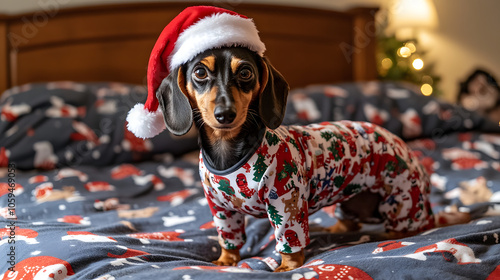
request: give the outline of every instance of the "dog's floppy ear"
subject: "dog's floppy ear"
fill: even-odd
[[[262,71],[261,86],[259,100],[259,115],[266,126],[271,129],[274,129],[280,126],[283,120],[285,114],[287,97],[288,96],[289,86],[285,79],[270,63],[268,59],[264,57],[262,60]]]
[[[166,126],[171,133],[178,136],[186,134],[191,128],[193,121],[192,110],[187,96],[184,94],[183,89],[185,89],[185,79],[182,71],[182,67],[179,67],[177,71],[173,71],[165,78],[163,80],[156,92],[156,96],[158,100],[160,109],[161,108]]]

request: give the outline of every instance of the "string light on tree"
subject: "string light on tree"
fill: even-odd
[[[433,92],[433,89],[431,85],[426,83],[421,86],[421,90],[422,94],[426,96],[430,96]]]
[[[417,70],[421,70],[424,66],[424,63],[422,59],[418,58],[417,58],[413,60],[412,64],[413,68]]]
[[[441,93],[438,88],[440,78],[434,74],[434,65],[425,59],[426,52],[419,47],[417,40],[405,41],[399,40],[394,36],[380,37],[378,40],[379,48],[377,56],[378,62],[379,78],[383,80],[400,81],[405,81],[415,84],[419,87],[422,94],[428,96],[430,95],[437,96]]]
[[[398,54],[399,56],[405,58],[409,57],[409,55],[410,57],[412,53],[410,49],[411,48],[409,48],[405,46],[404,46],[400,48],[399,47]]]
[[[415,53],[416,51],[416,47],[414,43],[410,41],[411,42],[406,43],[405,46],[406,47],[410,49],[411,53]]]
[[[392,60],[391,59],[386,57],[386,58],[383,59],[381,63],[382,64],[382,68],[386,69],[387,70],[391,68],[393,64]]]

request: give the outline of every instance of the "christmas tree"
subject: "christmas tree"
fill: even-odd
[[[275,207],[274,206],[270,204],[268,208],[268,213],[269,217],[274,225],[281,225],[282,223],[283,216],[279,214]]]
[[[328,141],[332,138],[334,137],[334,133],[329,131],[323,131],[325,132],[321,132],[321,137],[327,141]]]
[[[258,156],[257,160],[253,166],[254,173],[253,174],[253,180],[259,183],[266,170],[268,166],[265,163],[265,156],[261,154],[258,154]]]
[[[430,63],[425,59],[426,51],[418,47],[418,40],[414,39],[408,40],[400,40],[394,35],[387,35],[380,31],[378,38],[377,62],[379,77],[381,80],[400,81],[410,82],[420,88],[420,92],[427,96],[432,95],[438,97],[441,93],[438,86],[441,77],[434,74],[434,64]],[[388,21],[386,19],[381,21],[381,25],[378,30],[386,30],[388,26]]]
[[[341,142],[339,144],[339,141],[331,141],[330,147],[327,148],[327,150],[331,152],[336,162],[342,159],[344,155],[345,150],[344,147]]]
[[[224,240],[225,246],[225,248],[229,250],[234,250],[238,248],[233,244],[229,242],[226,240]]]
[[[333,180],[334,184],[336,188],[341,188],[341,187],[343,184],[345,180],[345,178],[341,176],[336,176]]]
[[[225,179],[221,179],[223,180],[220,180],[218,189],[226,193],[226,194],[231,196],[235,194],[235,192],[233,188],[230,185],[229,181]]]
[[[266,139],[269,145],[272,146],[273,146],[279,143],[280,142],[279,137],[275,134],[268,132],[266,134]]]
[[[284,243],[283,246],[284,250],[283,248],[283,253],[292,253],[291,247],[287,244],[289,243]]]
[[[290,176],[293,174],[297,174],[298,170],[298,169],[295,163],[294,162],[290,163],[289,162],[285,160],[283,166],[283,168],[280,173],[279,171],[278,178],[279,182],[280,181],[286,178],[292,177]]]
[[[361,191],[362,187],[360,184],[348,184],[344,190],[343,189],[343,194],[347,196],[358,193]]]

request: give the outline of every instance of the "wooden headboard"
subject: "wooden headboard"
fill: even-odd
[[[189,4],[168,2],[110,5],[68,9],[40,11],[30,14],[10,16],[0,15],[0,92],[10,87],[26,83],[61,80],[82,81],[114,81],[141,84],[145,84],[149,54],[159,34],[172,18]],[[343,12],[283,6],[256,4],[238,4],[231,9],[253,18],[260,32],[260,36],[267,48],[266,55],[277,69],[284,74],[292,88],[315,83],[368,80],[376,78],[375,48],[376,44],[374,18],[377,8],[358,8]],[[201,3],[188,3],[192,5]]]

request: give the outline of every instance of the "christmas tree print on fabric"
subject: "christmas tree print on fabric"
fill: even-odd
[[[269,204],[268,209],[268,213],[269,217],[274,225],[281,225],[283,220],[283,216],[279,214],[277,209],[276,208],[276,207],[271,204]]]
[[[230,186],[230,184],[229,180],[225,179],[223,179],[219,182],[219,186],[218,189],[231,196],[235,194],[235,193],[234,189]]]
[[[283,165],[283,169],[278,173],[278,180],[280,180],[280,181],[284,179],[289,178],[294,174],[296,175],[298,171],[297,164],[296,166],[295,162],[289,162],[285,160]]]
[[[269,132],[269,131],[267,132],[266,133],[266,139],[268,143],[270,146],[274,146],[278,144],[280,141],[279,137],[275,134]]]
[[[265,157],[264,155],[259,153],[258,156],[257,160],[254,165],[253,168],[254,171],[252,180],[256,182],[260,182],[264,174],[268,167],[268,166],[265,162]]]

